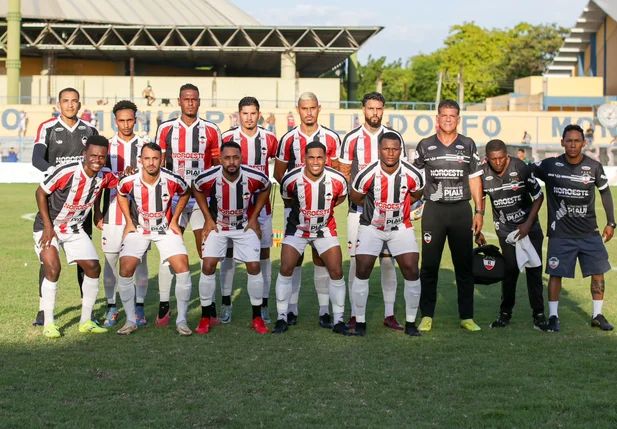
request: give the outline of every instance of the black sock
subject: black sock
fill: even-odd
[[[262,298],[262,302],[261,307],[268,307],[268,298]]]
[[[231,296],[223,296],[222,299],[222,305],[230,306],[231,304]]]
[[[252,306],[253,319],[257,317],[261,317],[261,306],[259,305],[255,306]]]
[[[210,306],[202,306],[202,313],[201,317],[204,318],[209,318],[210,316]]]
[[[144,303],[136,303],[136,307],[144,307]]]
[[[161,318],[165,317],[169,310],[169,302],[160,302],[159,308],[159,312],[158,317]]]
[[[116,307],[116,303],[108,303],[108,308]]]
[[[210,317],[215,318],[217,318],[216,304],[213,301],[210,307]]]

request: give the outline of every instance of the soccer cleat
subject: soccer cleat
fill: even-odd
[[[187,323],[185,322],[181,322],[176,325],[176,329],[178,333],[182,336],[190,336],[192,333],[191,329],[189,328]]]
[[[277,320],[274,327],[271,332],[273,333],[271,334],[281,334],[287,331],[288,329],[288,324],[285,320],[280,319],[278,320]]]
[[[54,323],[50,323],[45,326],[43,331],[43,335],[47,338],[53,339],[62,337],[57,327]]]
[[[216,325],[220,325],[222,323],[220,319],[217,317],[210,317],[210,325],[212,326]]]
[[[35,318],[35,320],[32,324],[32,326],[43,326],[44,324],[44,312],[43,310],[39,310]]]
[[[297,324],[297,315],[291,312],[290,311],[287,315],[287,322],[288,326],[293,326]]]
[[[82,333],[91,333],[98,334],[107,333],[108,331],[107,329],[99,326],[93,321],[91,320],[87,320],[89,321],[85,322],[79,326],[79,332]]]
[[[266,324],[270,324],[271,322],[270,314],[269,312],[269,308],[266,306],[262,307],[261,308],[261,316],[264,321]]]
[[[472,320],[474,319],[463,319],[465,320],[461,320],[461,325],[460,323],[461,328],[466,329],[464,330],[475,332],[475,331],[479,331],[482,329]]]
[[[607,320],[602,314],[598,314],[595,318],[592,319],[591,324],[592,327],[597,327],[604,331],[610,331],[614,329],[613,325],[610,324]]]
[[[255,317],[252,322],[252,329],[256,331],[259,334],[266,334],[270,332],[264,321],[261,317]]]
[[[539,313],[533,316],[533,321],[534,329],[544,332],[547,332],[549,328],[547,320],[544,314],[543,313]]]
[[[160,327],[164,327],[169,325],[170,318],[171,312],[169,309],[163,318],[159,318],[158,314],[155,322],[155,326]]]
[[[230,305],[221,305],[220,310],[221,315],[220,317],[220,321],[222,324],[226,324],[231,322],[232,320],[232,306]]]
[[[341,321],[333,325],[332,331],[333,333],[340,334],[346,336],[354,335],[352,333],[344,322]]]
[[[117,332],[118,335],[130,335],[130,334],[138,329],[138,324],[130,321],[127,321],[122,328],[120,328]]]
[[[117,322],[119,318],[119,314],[118,307],[114,306],[110,307],[108,307],[108,310],[103,324],[105,328],[106,327],[110,327],[114,326]]]
[[[332,321],[330,316],[327,312],[326,314],[319,316],[319,326],[323,328],[330,329],[334,328],[333,327]]]
[[[357,322],[354,331],[354,336],[360,336],[364,337],[366,334],[366,323],[363,323]]]
[[[550,316],[549,319],[548,324],[548,328],[547,332],[559,332],[560,330],[560,325],[558,316]]]
[[[356,318],[355,316],[351,316],[349,320],[346,325],[347,325],[348,329],[353,330],[355,329],[356,325]]]
[[[402,325],[395,319],[394,314],[390,316],[386,317],[383,322],[384,326],[394,330],[402,330],[404,329]]]
[[[418,330],[421,332],[427,332],[431,331],[433,322],[432,317],[423,317],[419,326],[418,325]]]
[[[422,335],[417,328],[415,324],[415,322],[406,322],[405,327],[405,334],[412,336],[422,336]]]
[[[496,320],[490,324],[491,329],[492,328],[502,328],[506,327],[509,323],[512,317],[512,314],[506,313],[500,311]]]
[[[146,326],[148,322],[147,321],[145,315],[145,310],[143,306],[136,306],[135,310],[136,322],[137,326]]]
[[[203,335],[208,333],[210,329],[211,325],[211,318],[203,317],[202,317],[198,326],[195,330],[195,333],[198,334]]]

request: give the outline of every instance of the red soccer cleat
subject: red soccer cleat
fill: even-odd
[[[257,317],[253,319],[252,325],[252,329],[256,331],[259,334],[266,334],[270,332],[264,321],[261,317]]]
[[[399,324],[397,320],[395,319],[394,315],[391,315],[384,319],[383,325],[391,329],[398,330],[404,330],[403,326]]]
[[[163,318],[159,318],[157,314],[157,317],[155,322],[155,326],[160,327],[164,327],[169,325],[169,323],[171,311],[169,310]]]
[[[203,335],[208,333],[210,329],[211,325],[211,319],[209,318],[204,317],[202,318],[201,318],[200,322],[197,328],[195,329],[195,333],[198,334]]]

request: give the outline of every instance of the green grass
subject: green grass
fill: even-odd
[[[434,331],[421,338],[412,338],[382,327],[383,311],[378,268],[373,272],[367,317],[368,333],[366,338],[339,337],[317,326],[317,302],[312,282],[312,268],[307,256],[300,302],[299,324],[283,336],[259,336],[250,330],[250,311],[244,270],[238,270],[235,287],[242,290],[234,301],[233,323],[216,327],[206,336],[179,337],[173,328],[143,328],[127,338],[116,335],[82,336],[77,331],[79,297],[74,268],[63,265],[56,310],[63,337],[55,341],[44,339],[40,329],[30,325],[38,306],[37,279],[38,268],[32,240],[32,222],[19,217],[36,211],[33,185],[0,185],[4,204],[0,210],[0,427],[283,427],[487,427],[617,427],[615,371],[614,367],[617,332],[606,333],[589,328],[591,306],[588,279],[565,280],[560,310],[562,333],[548,334],[533,331],[523,275],[519,281],[518,302],[511,325],[503,330],[488,329],[498,310],[500,291],[497,285],[476,287],[476,319],[484,331],[472,334],[459,329],[452,265],[448,250],[444,253]],[[187,235],[194,285],[189,322],[195,328],[200,316],[197,288],[199,268],[191,235]],[[146,310],[150,322],[154,321],[158,299],[156,277],[158,254],[155,249],[150,256],[151,278]],[[617,298],[613,286],[616,274],[614,270],[607,274],[607,295],[604,312],[612,322],[617,321]],[[404,320],[404,301],[400,285],[395,311],[399,321]],[[337,211],[342,243],[346,242],[344,207]],[[279,249],[273,249],[273,286],[278,269]],[[617,240],[608,244],[612,264],[616,266]],[[282,207],[275,206],[275,225],[281,226]],[[104,313],[102,284],[97,314]],[[491,220],[487,215],[485,231],[493,232]],[[275,313],[274,289],[272,285],[271,312]],[[100,235],[95,232],[95,242],[100,248]]]

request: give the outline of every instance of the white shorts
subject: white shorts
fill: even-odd
[[[231,240],[233,251],[234,259],[240,263],[253,262],[259,262],[260,258],[260,241],[256,234],[252,229],[244,232],[243,228],[238,230],[211,232],[203,243],[201,248],[202,258],[225,258],[227,252],[228,244]]]
[[[419,248],[415,236],[413,227],[411,228],[389,231],[382,231],[371,226],[361,225],[359,228],[355,251],[356,255],[365,255],[379,256],[386,244],[392,256],[396,256],[407,253],[419,253]]]
[[[354,213],[348,213],[347,227],[348,229],[348,254],[350,257],[354,257],[356,253],[356,247],[358,235],[358,229],[360,226],[360,221],[361,213],[358,212]],[[390,254],[388,247],[384,242],[382,250],[380,254],[383,254],[389,256]]]
[[[273,245],[273,229],[272,216],[270,215],[259,216],[258,221],[260,225],[261,233],[260,247],[263,249],[266,248],[270,249]],[[232,248],[234,243],[230,240],[228,242],[228,248]]]
[[[305,238],[295,236],[285,236],[282,242],[282,244],[291,246],[297,250],[300,255],[304,253],[306,246],[309,245],[317,251],[320,256],[325,252],[331,248],[336,246],[340,246],[340,243],[338,237]]]
[[[99,260],[98,254],[89,236],[80,228],[79,233],[60,233],[56,232],[58,239],[54,238],[51,243],[60,253],[60,245],[64,250],[68,265],[74,265],[79,260]],[[39,241],[44,231],[33,232],[33,236],[35,243],[35,251],[40,260],[40,254],[43,250],[39,245]]]
[[[202,229],[205,223],[205,219],[201,210],[195,199],[192,196],[187,203],[179,219],[179,227],[186,228],[190,224],[192,230],[194,231]],[[172,213],[175,213],[175,210],[180,197],[181,196],[175,195],[172,199]]]
[[[188,255],[182,236],[171,232],[164,234],[145,234],[138,232],[132,232],[127,235],[123,241],[120,253],[120,258],[127,256],[135,257],[142,261],[143,257],[150,247],[151,242],[155,243],[159,251],[161,264],[166,264],[168,259],[176,255]]]
[[[122,236],[124,231],[125,225],[121,225],[103,224],[103,230],[101,234],[101,239],[102,249],[104,253],[119,253],[121,249],[122,241]]]

